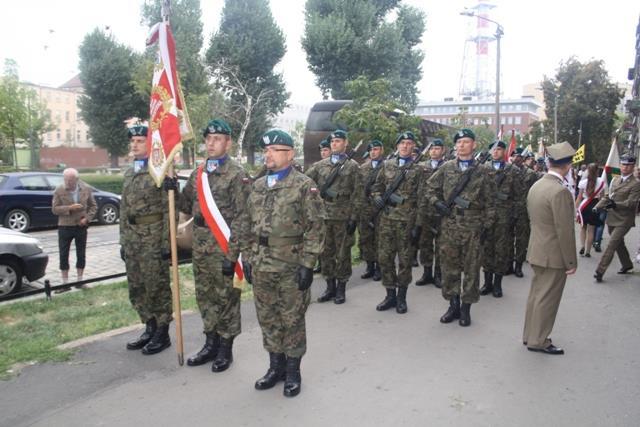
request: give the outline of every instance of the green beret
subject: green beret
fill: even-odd
[[[284,145],[293,148],[294,146],[293,140],[291,136],[286,132],[280,129],[271,129],[264,134],[261,141],[260,146],[263,148],[273,145]]]
[[[632,154],[626,153],[620,157],[620,163],[623,165],[629,165],[634,164],[636,163],[636,159]]]
[[[502,141],[495,141],[490,145],[489,149],[493,149],[496,145],[499,148],[506,149],[506,143]]]
[[[443,147],[444,145],[444,143],[442,139],[436,138],[431,142],[432,146],[436,146]]]
[[[210,121],[206,127],[203,132],[203,137],[205,137],[209,134],[218,134],[231,135],[231,129],[227,122],[221,119],[215,119]]]
[[[334,138],[346,140],[347,138],[347,132],[343,130],[339,129],[337,129],[330,134],[330,139],[334,139]]]
[[[319,149],[328,148],[330,149],[331,148],[330,143],[330,138],[328,137],[324,139],[319,143]]]
[[[513,155],[522,156],[524,149],[523,147],[517,147],[512,154]]]
[[[381,141],[377,140],[372,140],[367,146],[367,151],[370,151],[372,148],[377,147],[383,147],[383,143]]]
[[[557,164],[563,164],[570,163],[576,151],[571,145],[570,143],[565,141],[565,142],[554,144],[546,148],[549,156],[550,161]]]
[[[147,137],[148,127],[143,125],[135,125],[135,126],[128,128],[128,138],[130,139],[135,136],[142,136]]]
[[[415,135],[410,131],[406,131],[404,132],[399,134],[396,140],[396,145],[400,143],[400,141],[404,140],[405,139],[412,140],[413,142],[417,142]]]
[[[463,128],[456,133],[454,137],[454,143],[456,143],[458,139],[466,137],[473,139],[475,141],[476,138],[474,133],[471,129],[465,128]]]

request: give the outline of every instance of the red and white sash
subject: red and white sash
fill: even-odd
[[[592,193],[589,197],[582,200],[577,209],[577,220],[582,227],[583,223],[582,210],[591,203],[592,200],[601,192],[604,187],[604,180],[602,180],[597,188]]]
[[[224,219],[215,202],[209,185],[208,174],[204,169],[204,164],[198,168],[196,179],[197,194],[201,212],[205,221],[220,247],[225,255],[228,253],[228,243],[231,232],[230,228]],[[240,255],[235,265],[235,274],[241,282],[244,277],[242,266],[242,259]]]

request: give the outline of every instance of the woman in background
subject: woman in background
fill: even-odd
[[[586,172],[578,184],[578,195],[576,200],[577,220],[581,225],[580,239],[581,243],[580,255],[584,255],[586,257],[590,257],[590,252],[594,238],[595,227],[602,224],[598,214],[591,210],[598,202],[604,188],[604,180],[597,175],[598,167],[595,163],[591,163],[588,167]]]

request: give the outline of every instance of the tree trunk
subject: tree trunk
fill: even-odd
[[[247,161],[249,165],[254,166],[255,164],[255,147],[253,144],[248,147],[247,148]]]
[[[185,143],[183,143],[182,156],[182,167],[189,169],[191,168],[191,157],[190,150],[189,146]]]
[[[242,163],[242,151],[243,141],[249,124],[251,119],[252,108],[252,97],[247,94],[246,114],[245,119],[242,125],[240,133],[237,141],[238,143],[238,151],[236,155],[236,159],[238,163]]]
[[[110,154],[111,166],[113,168],[117,168],[118,166],[118,155],[113,153]]]

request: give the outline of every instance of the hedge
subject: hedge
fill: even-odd
[[[118,194],[122,194],[123,179],[123,175],[88,174],[81,174],[80,178],[86,183],[95,187],[103,191],[106,191]]]

